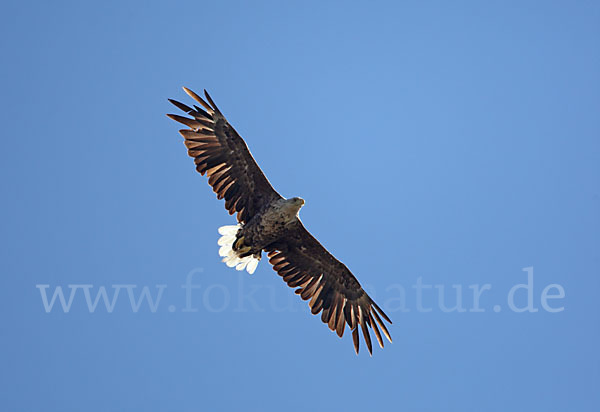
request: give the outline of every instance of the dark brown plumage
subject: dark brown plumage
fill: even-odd
[[[321,313],[321,320],[342,338],[346,324],[352,331],[354,345],[357,355],[359,350],[358,330],[361,329],[368,349],[372,354],[372,345],[369,329],[373,330],[380,346],[384,346],[381,331],[391,343],[391,337],[383,321],[392,322],[389,318],[364,291],[349,269],[326,250],[305,228],[297,216],[285,224],[285,230],[278,229],[283,235],[265,244],[254,245],[255,249],[266,251],[273,268],[290,287],[297,288],[296,293],[304,300],[308,300],[311,311],[315,315]],[[256,163],[243,139],[227,121],[205,90],[206,101],[189,89],[184,88],[187,94],[197,101],[204,109],[197,106],[193,108],[174,100],[169,101],[193,118],[169,114],[169,117],[189,127],[180,131],[185,140],[189,155],[194,158],[197,171],[208,176],[208,181],[219,199],[225,199],[225,206],[230,214],[236,213],[240,228],[235,236],[236,243],[244,245],[244,226],[248,224],[254,228],[260,227],[268,210],[287,201],[275,191]]]
[[[197,171],[209,178],[209,182],[219,199],[225,199],[225,206],[230,214],[237,213],[237,220],[244,224],[264,206],[273,200],[282,198],[273,188],[256,163],[244,141],[235,130],[227,121],[207,93],[205,94],[210,105],[195,93],[188,89],[184,88],[187,93],[204,107],[206,111],[196,106],[194,110],[182,103],[169,99],[170,102],[193,117],[193,119],[172,114],[167,115],[172,119],[190,127],[179,131],[185,140],[189,155],[194,158]]]

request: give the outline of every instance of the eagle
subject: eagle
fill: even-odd
[[[304,300],[309,300],[310,311],[315,315],[321,313],[321,320],[341,338],[347,325],[351,329],[355,353],[359,354],[359,327],[362,332],[368,351],[372,356],[372,344],[369,329],[373,330],[381,349],[384,345],[381,331],[391,343],[392,339],[383,320],[391,324],[391,320],[363,289],[357,279],[346,266],[326,250],[304,226],[299,217],[299,211],[305,202],[301,197],[283,198],[272,186],[252,156],[245,142],[223,115],[208,93],[204,90],[205,99],[184,86],[183,90],[201,106],[194,104],[193,108],[170,98],[171,103],[191,117],[169,114],[168,117],[188,127],[179,131],[199,173],[208,177],[208,182],[219,199],[225,199],[225,207],[230,215],[236,214],[238,224],[219,227],[219,252],[227,266],[254,273],[264,251],[275,272]]]

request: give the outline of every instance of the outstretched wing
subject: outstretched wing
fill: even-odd
[[[391,343],[392,339],[381,317],[391,324],[391,320],[366,293],[348,268],[327,251],[305,228],[299,220],[290,236],[267,247],[269,260],[275,270],[290,287],[298,287],[295,292],[304,300],[310,300],[309,305],[313,314],[317,314],[322,311],[321,320],[341,337],[347,324],[352,331],[354,345],[357,355],[359,350],[359,325],[362,331],[369,353],[373,353],[369,329],[373,329],[380,346],[383,348],[383,340],[378,325]]]
[[[207,102],[191,90],[184,88],[185,92],[199,103],[205,110],[195,105],[193,109],[182,103],[171,99],[168,100],[193,118],[170,114],[166,115],[190,128],[179,130],[185,141],[189,156],[193,157],[195,162],[197,171],[209,178],[209,183],[219,199],[225,199],[225,208],[232,214],[237,212],[237,221],[244,223],[250,219],[265,205],[281,197],[273,188],[253,158],[245,142],[228,122],[205,90]]]

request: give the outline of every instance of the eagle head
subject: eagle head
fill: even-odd
[[[292,219],[298,216],[298,213],[301,208],[305,203],[304,199],[303,199],[299,197],[292,197],[294,198],[286,199],[284,202],[284,210],[286,210],[286,214],[288,215],[290,219]]]
[[[293,197],[295,198],[291,198],[290,200],[295,206],[296,204],[299,210],[305,203],[304,199],[303,199],[299,197]]]

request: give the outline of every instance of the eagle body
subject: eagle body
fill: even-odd
[[[240,228],[237,234],[233,249],[241,258],[250,255],[260,255],[261,251],[277,240],[285,238],[288,232],[295,229],[294,223],[298,221],[298,212],[304,203],[304,199],[296,198],[290,199],[280,199],[272,201],[261,211]]]
[[[369,297],[351,271],[316,240],[304,226],[299,217],[299,211],[305,201],[299,197],[285,199],[273,188],[252,156],[245,142],[226,119],[205,90],[206,101],[191,90],[184,88],[185,92],[201,105],[190,107],[173,99],[169,101],[191,117],[169,114],[170,118],[189,127],[180,131],[189,154],[193,158],[198,172],[208,177],[208,182],[219,199],[224,199],[229,214],[236,214],[238,224],[219,227],[219,253],[228,266],[254,273],[264,250],[275,272],[304,300],[308,300],[312,315],[321,314],[321,320],[341,338],[347,326],[351,330],[355,352],[359,353],[359,329],[371,355],[372,345],[369,329],[374,331],[379,345],[384,348],[382,333],[391,342],[391,337],[384,322],[393,323],[379,306]]]
[[[245,224],[239,224],[235,226],[225,226],[220,228],[223,235],[218,243],[222,246],[218,254],[224,257],[223,261],[229,266],[241,270],[246,269],[250,274],[254,272],[264,250],[269,250],[270,245],[285,238],[297,228],[296,224],[299,222],[298,213],[305,200],[296,197],[289,199],[277,199],[270,202]]]

